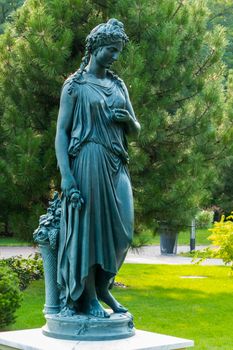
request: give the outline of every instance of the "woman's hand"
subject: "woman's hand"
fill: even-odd
[[[80,210],[82,205],[84,204],[84,201],[79,190],[77,189],[77,185],[73,176],[72,175],[68,175],[68,176],[62,178],[61,186],[63,193],[68,200],[68,201],[72,206],[73,208],[77,208]]]
[[[68,175],[70,176],[62,177],[61,186],[62,191],[67,198],[69,197],[70,193],[71,190],[73,189],[77,189],[77,185],[73,176],[72,175]]]
[[[117,108],[113,110],[112,117],[113,120],[119,122],[128,122],[132,120],[132,118],[129,112],[127,111],[129,110]]]
[[[133,135],[138,135],[140,130],[140,125],[137,121],[136,118],[134,119],[128,110],[124,109],[117,108],[112,110],[112,120],[116,122],[121,122],[126,123],[126,129],[125,127],[126,133]]]
[[[81,207],[84,203],[84,201],[79,190],[75,189],[71,189],[70,193],[69,194],[69,200],[73,208],[77,208],[79,211],[81,208]]]

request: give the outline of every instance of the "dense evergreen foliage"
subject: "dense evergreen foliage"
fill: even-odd
[[[231,130],[228,126],[232,117],[226,113],[223,81],[225,69],[221,59],[224,52],[225,41],[223,28],[216,26],[208,30],[209,12],[201,0],[186,1],[162,0],[140,0],[133,2],[129,0],[88,1],[80,0],[28,0],[15,14],[0,40],[0,67],[1,121],[0,130],[1,146],[0,170],[4,175],[0,180],[0,222],[11,224],[8,230],[12,230],[21,236],[29,236],[37,224],[38,217],[44,210],[50,190],[60,185],[53,147],[60,91],[64,79],[79,66],[84,51],[85,37],[93,27],[111,17],[115,17],[123,21],[131,41],[123,53],[121,59],[113,68],[124,80],[127,84],[135,111],[142,125],[142,132],[139,140],[130,142],[131,162],[131,171],[135,197],[137,229],[145,225],[155,227],[157,222],[167,220],[177,224],[188,223],[196,210],[209,196],[208,184],[213,182],[217,177],[217,166],[224,160],[231,135]]]
[[[214,0],[216,1],[209,0],[208,5],[211,11],[209,18],[209,27],[213,28],[214,26],[218,25],[222,25],[225,31],[227,40],[227,44],[223,59],[227,66],[226,77],[226,95],[227,99],[225,100],[228,115],[232,114],[233,109],[232,100],[233,96],[232,94],[233,70],[232,72],[233,64],[233,4],[231,0]],[[212,199],[211,204],[219,207],[220,212],[224,212],[229,215],[232,210],[233,206],[232,202],[233,194],[233,187],[232,183],[231,178],[233,171],[233,156],[232,151],[229,150],[227,162],[222,165],[224,166],[220,169],[221,175],[212,190]],[[232,128],[232,123],[229,123],[227,127]],[[232,143],[231,139],[229,143]]]
[[[4,30],[4,28],[5,22],[10,20],[12,12],[13,12],[19,7],[23,4],[24,0],[0,0],[0,32],[1,34]]]
[[[212,28],[217,25],[222,25],[224,28],[226,33],[227,43],[227,44],[223,58],[229,68],[233,68],[233,4],[231,0],[209,0],[207,1],[210,12],[209,17],[209,27]]]

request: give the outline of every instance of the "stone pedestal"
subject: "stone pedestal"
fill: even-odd
[[[159,334],[155,333],[136,330],[136,334],[132,337],[126,339],[103,341],[76,341],[56,339],[44,336],[41,329],[30,329],[32,330],[27,330],[7,332],[0,333],[0,350],[163,350],[184,349],[194,346],[194,341]]]
[[[71,317],[63,317],[59,314],[53,315],[45,315],[47,323],[42,329],[42,333],[47,336],[60,339],[75,340],[92,340],[90,341],[99,340],[111,340],[127,338],[133,336],[135,332],[133,321],[131,314],[127,313],[123,313],[119,314],[115,313],[111,313],[109,318],[99,318],[88,316],[83,314],[75,315]]]

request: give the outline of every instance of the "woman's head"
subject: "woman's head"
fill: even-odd
[[[86,47],[89,53],[90,54],[91,54],[97,49],[100,47],[109,45],[115,42],[117,42],[121,41],[123,45],[128,41],[128,38],[124,30],[124,26],[123,23],[115,19],[111,19],[106,23],[104,23],[99,25],[92,30],[88,36],[87,35],[86,42],[87,42]]]
[[[83,59],[79,71],[81,75],[87,65],[89,61],[91,55],[97,51],[102,47],[108,46],[112,44],[116,44],[120,42],[123,47],[127,43],[129,39],[124,30],[124,26],[122,22],[121,22],[116,19],[110,19],[107,23],[103,23],[94,28],[86,38],[86,48],[85,55]]]

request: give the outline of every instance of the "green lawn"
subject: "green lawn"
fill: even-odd
[[[32,242],[28,242],[12,237],[0,237],[0,246],[32,246],[33,244]]]
[[[143,232],[141,233],[139,239],[136,235],[135,238],[136,246],[138,243],[136,242],[141,242],[142,244],[149,245],[158,245],[160,244],[160,240],[159,235],[157,235],[153,236],[152,232],[148,230],[148,231]],[[33,245],[33,242],[28,242],[12,237],[0,237],[0,246],[29,246]],[[210,236],[210,232],[206,229],[198,229],[196,235],[196,245],[210,245],[210,241],[206,237]],[[188,230],[186,231],[180,232],[178,238],[178,244],[181,245],[189,245],[190,243],[190,231]]]
[[[144,265],[124,264],[116,280],[125,284],[128,288],[114,288],[114,294],[121,303],[127,305],[135,320],[135,325],[139,329],[181,337],[195,340],[195,350],[232,350],[233,338],[232,326],[233,322],[233,305],[232,301],[233,283],[233,277],[229,276],[230,269],[226,267],[187,265],[183,266],[161,265]],[[10,329],[18,329],[38,327],[42,326],[44,322],[42,311],[44,302],[44,286],[42,281],[35,281],[24,293],[24,300],[17,314],[17,322]],[[183,276],[203,276],[208,278],[197,279],[191,278],[180,278]]]
[[[150,245],[154,244],[155,245],[159,245],[160,243],[160,239],[159,235],[153,235],[151,231],[147,230],[149,231],[144,231],[143,233],[138,236],[135,236],[134,243],[135,241],[136,245],[140,244],[140,242],[145,245]],[[210,245],[210,241],[206,238],[210,236],[211,232],[207,229],[198,229],[196,232],[196,245]],[[178,245],[189,245],[190,243],[190,232],[191,231],[187,230],[179,233],[178,238]]]

